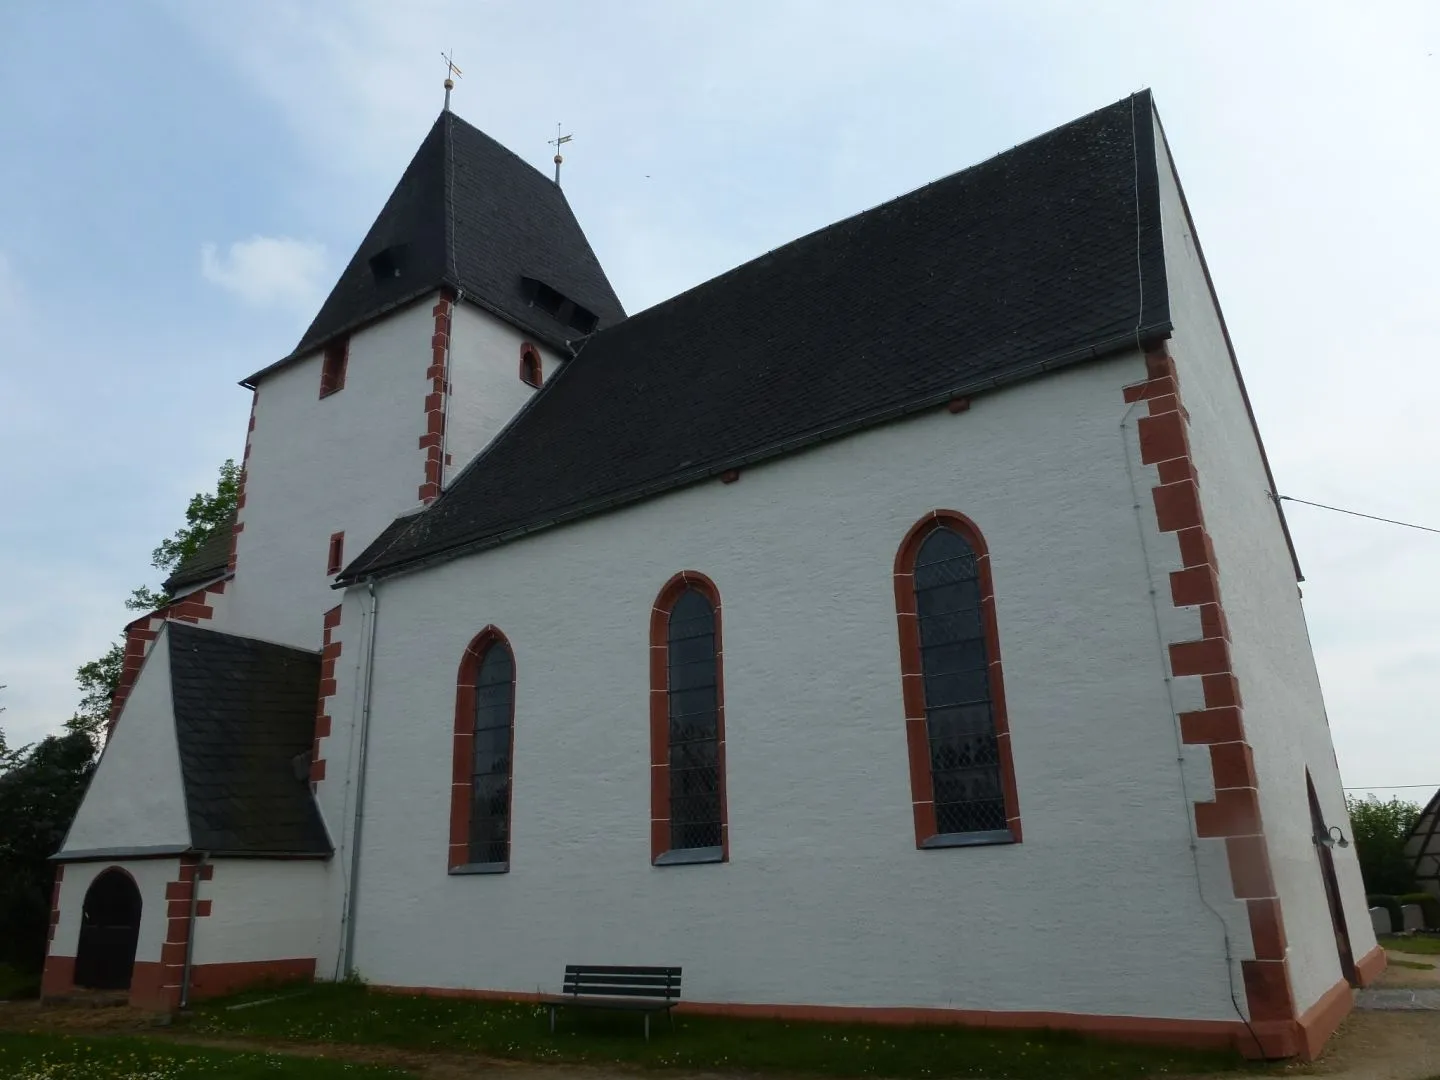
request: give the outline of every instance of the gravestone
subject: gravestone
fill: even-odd
[[[1407,931],[1425,929],[1425,924],[1423,910],[1419,904],[1407,904],[1402,906],[1403,929]]]
[[[1384,907],[1370,907],[1369,912],[1372,923],[1373,930],[1376,935],[1389,934],[1394,932],[1391,915],[1389,909]]]

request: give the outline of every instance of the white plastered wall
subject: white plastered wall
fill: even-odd
[[[190,833],[173,715],[168,626],[162,628],[131,690],[62,847],[61,854],[105,849],[189,845]]]
[[[520,330],[462,301],[455,306],[450,343],[450,395],[447,405],[445,449],[452,462],[444,471],[448,482],[485,447],[537,391],[519,378],[521,345],[527,341],[534,343],[542,356],[543,379],[547,382],[557,375],[563,363],[557,353],[525,336]]]
[[[317,860],[223,859],[213,862],[213,879],[201,882],[199,898],[213,900],[210,914],[196,920],[194,964],[198,965],[316,957],[320,936],[321,906],[326,871],[325,862]]]
[[[94,879],[109,869],[118,868],[129,874],[135,881],[141,895],[141,919],[135,961],[140,962],[159,962],[168,927],[166,884],[178,878],[179,858],[158,858],[70,863],[65,865],[60,894],[59,921],[49,949],[49,956],[76,957],[85,895]]]
[[[418,506],[426,456],[417,444],[426,427],[425,409],[437,293],[389,314],[351,336],[344,388],[319,399],[321,356],[317,351],[266,377],[259,386],[237,550],[237,575],[218,602],[213,628],[311,649],[319,646],[322,613],[339,602],[326,569],[329,539],[334,532],[345,532],[344,558],[348,564],[392,519]],[[447,481],[484,448],[536,391],[519,380],[520,345],[528,338],[517,329],[462,301],[453,310],[445,443]],[[545,379],[553,378],[563,364],[558,354],[542,346]]]
[[[1176,328],[1172,344],[1183,403],[1190,416],[1190,440],[1207,528],[1216,549],[1222,601],[1231,632],[1233,663],[1243,699],[1246,735],[1253,749],[1267,842],[1288,939],[1288,958],[1296,1005],[1302,1012],[1342,978],[1319,862],[1313,842],[1304,773],[1309,769],[1327,822],[1350,832],[1336,760],[1292,561],[1275,506],[1268,496],[1265,469],[1165,143],[1156,121],[1162,218],[1172,318]],[[1356,960],[1375,946],[1354,847],[1334,851],[1348,929]]]
[[[425,429],[424,404],[434,322],[432,296],[396,311],[351,335],[344,388],[319,399],[321,356],[318,351],[264,378],[259,385],[237,553],[237,570],[221,630],[310,649],[319,649],[323,612],[339,602],[326,567],[330,535],[343,530],[347,562],[397,516],[418,504],[424,457],[417,441]]]
[[[366,978],[385,984],[530,991],[557,985],[565,963],[682,964],[691,1000],[1025,1010],[1233,1020],[1221,928],[1199,894],[1228,884],[1223,857],[1197,874],[1190,853],[1190,800],[1210,797],[1202,782],[1181,792],[1175,731],[1125,460],[1121,386],[1144,379],[1143,360],[1132,353],[983,396],[959,417],[939,410],[745,470],[736,484],[711,482],[381,584],[355,962]],[[938,506],[967,513],[990,544],[1024,844],[917,852],[913,832],[892,581],[893,556],[910,525]],[[652,868],[649,849],[648,644],[650,606],[663,582],[682,568],[709,574],[723,597],[730,863]],[[518,668],[511,871],[501,876],[447,876],[455,669],[471,636],[492,622],[510,637]]]

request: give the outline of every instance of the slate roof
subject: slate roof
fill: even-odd
[[[451,112],[441,112],[390,197],[314,319],[291,354],[243,381],[248,385],[269,372],[392,309],[445,286],[462,291],[465,298],[516,323],[535,336],[558,347],[581,334],[538,307],[532,306],[523,278],[539,280],[598,316],[600,327],[624,319],[624,311],[559,186],[527,162]],[[398,275],[379,279],[371,266],[372,258],[394,248]]]
[[[480,548],[931,405],[1125,347],[1170,330],[1150,93],[1146,91],[1083,117],[984,162],[786,245],[596,334],[426,512],[379,538],[340,576],[341,583]]]
[[[330,855],[332,848],[308,784],[308,763],[313,737],[321,658],[316,653],[171,622],[168,627],[175,724],[193,849],[214,854],[253,855]]]
[[[161,586],[171,596],[177,595],[188,587],[206,583],[224,574],[227,570],[235,518],[234,513],[215,528],[197,550],[177,567]]]

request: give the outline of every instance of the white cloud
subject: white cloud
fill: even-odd
[[[214,243],[206,243],[201,250],[201,271],[205,279],[236,295],[244,302],[256,307],[276,307],[312,312],[321,298],[327,270],[326,250],[323,244],[284,237],[255,236],[247,240],[234,242],[222,256]]]

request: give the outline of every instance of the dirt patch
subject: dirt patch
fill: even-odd
[[[1440,1074],[1440,1012],[1372,1012],[1356,1011],[1347,1018],[1322,1059],[1306,1070],[1316,1075],[1346,1080],[1427,1080]]]
[[[1393,950],[1387,950],[1390,965],[1378,981],[1376,985],[1393,988],[1409,988],[1440,987],[1440,956],[1430,955],[1408,954]],[[1396,966],[1396,960],[1414,964],[1425,964],[1430,965],[1429,969]]]
[[[81,1035],[88,1033],[151,1035],[168,1025],[168,1018],[150,1011],[134,1008],[128,1005],[96,1004],[77,1002],[42,1007],[35,1001],[0,1003],[0,1030],[44,1032]]]

